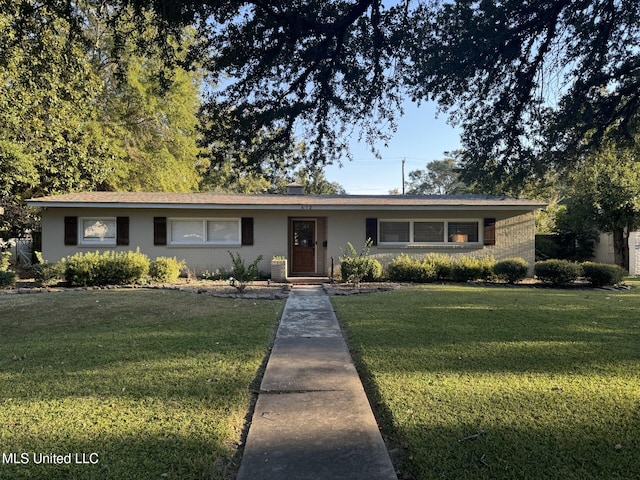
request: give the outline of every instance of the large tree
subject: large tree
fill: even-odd
[[[460,174],[457,168],[457,162],[456,158],[448,157],[442,160],[436,160],[427,164],[425,169],[416,170],[409,172],[409,183],[408,194],[453,194],[468,193],[471,188],[460,181]],[[459,155],[458,151],[453,155]]]
[[[425,40],[409,44],[416,74],[410,81],[413,94],[420,98],[434,97],[463,129],[462,142],[464,149],[463,163],[465,178],[491,186],[509,179],[513,185],[533,176],[543,176],[550,166],[561,167],[573,166],[587,150],[597,150],[605,136],[614,137],[618,144],[636,145],[640,116],[640,3],[636,0],[524,0],[480,1],[459,0],[445,3],[434,16],[417,15],[416,37]]]
[[[21,201],[28,197],[84,190],[146,190],[191,191],[198,188],[200,164],[198,141],[199,75],[177,67],[167,68],[163,59],[170,44],[162,51],[145,48],[143,56],[136,44],[154,36],[153,16],[149,13],[142,20],[133,16],[133,9],[115,11],[107,1],[81,1],[67,4],[68,12],[61,11],[62,2],[25,1],[2,2],[0,12],[0,197],[8,210],[21,212]],[[13,225],[13,233],[19,233],[20,225]]]
[[[544,174],[550,163],[568,165],[586,148],[597,147],[605,133],[616,136],[618,141],[635,142],[640,104],[640,3],[635,0],[580,0],[428,1],[334,0],[305,2],[202,0],[129,0],[137,6],[152,4],[168,30],[185,23],[197,22],[201,40],[193,51],[208,56],[207,67],[220,87],[211,98],[212,116],[210,144],[221,137],[252,152],[249,163],[288,145],[300,131],[310,137],[311,158],[317,162],[333,161],[342,154],[355,125],[372,142],[393,133],[396,119],[401,114],[400,99],[407,94],[417,101],[436,99],[463,128],[464,167],[477,183],[481,176],[489,184]],[[269,141],[256,145],[254,139],[269,131]]]
[[[570,165],[588,148],[596,148],[605,133],[620,142],[635,143],[640,102],[640,1],[631,0],[402,0],[394,3],[372,0],[281,1],[277,0],[117,0],[107,2],[109,15],[133,6],[140,21],[144,21],[147,7],[155,11],[156,35],[139,43],[160,50],[168,66],[184,60],[168,39],[180,38],[184,25],[195,25],[198,34],[183,62],[203,61],[213,87],[203,112],[207,120],[206,143],[215,162],[234,162],[243,169],[262,165],[266,157],[277,159],[304,135],[308,141],[311,161],[317,165],[334,161],[344,154],[352,133],[361,133],[371,144],[392,134],[401,111],[401,100],[407,95],[417,102],[435,99],[463,129],[464,165],[468,177],[491,186],[543,174],[550,164]],[[82,21],[72,0],[21,0],[17,3],[26,11],[45,4],[70,21],[73,30],[81,30]]]
[[[629,270],[629,252],[628,235],[640,227],[640,162],[638,162],[638,151],[609,144],[596,153],[585,158],[572,175],[572,191],[569,203],[577,210],[588,213],[600,231],[613,234],[615,263]]]

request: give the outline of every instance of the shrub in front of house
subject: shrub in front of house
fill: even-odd
[[[434,263],[430,262],[425,259],[421,260],[412,258],[405,254],[401,254],[388,264],[386,269],[387,273],[387,278],[392,281],[405,282],[410,282],[423,283],[436,281],[438,278],[437,269]]]
[[[526,278],[529,266],[525,260],[521,258],[511,258],[496,262],[493,268],[494,275],[499,279],[507,282],[511,284],[514,284]]]
[[[149,258],[138,251],[114,252],[107,251],[101,254],[97,252],[78,253],[68,258],[65,263],[65,277],[70,286],[90,286],[130,284],[142,280],[147,276],[150,265]]]
[[[6,269],[8,270],[0,270],[0,288],[6,288],[15,285],[17,279],[17,275],[14,271]]]
[[[356,277],[360,279],[359,281],[366,282],[373,282],[379,280],[382,276],[382,265],[378,260],[366,257],[347,257],[341,259],[340,268],[342,281],[347,282],[353,282]]]
[[[160,283],[168,283],[175,282],[179,277],[182,270],[185,266],[185,260],[178,261],[176,257],[158,257],[150,264],[149,275],[153,281]]]
[[[228,251],[232,262],[232,268],[230,272],[231,276],[229,279],[232,285],[241,293],[245,290],[249,282],[257,280],[260,276],[259,264],[262,260],[263,256],[259,255],[248,267],[239,252],[234,255],[231,251]]]
[[[423,263],[427,264],[432,266],[435,271],[436,275],[436,280],[445,280],[449,278],[451,273],[451,269],[453,258],[445,254],[430,253],[423,259]]]
[[[453,260],[452,262],[450,274],[450,279],[455,282],[463,282],[479,280],[487,280],[491,278],[493,274],[493,267],[496,261],[491,257],[485,257],[481,258],[471,257],[461,257]]]
[[[627,273],[623,268],[617,265],[595,263],[593,262],[586,262],[582,264],[583,275],[588,282],[593,286],[599,287],[604,286],[612,286],[620,283]]]
[[[31,274],[38,285],[43,286],[49,286],[57,284],[65,279],[65,261],[50,263],[44,260],[41,253],[36,251],[35,254],[38,261],[36,264],[31,267]]]
[[[340,267],[341,277],[343,281],[352,283],[356,286],[361,282],[372,282],[380,279],[383,271],[382,266],[378,260],[369,257],[369,253],[372,243],[372,239],[368,239],[359,253],[350,241],[348,242],[346,250],[342,248],[343,254],[340,258]]]
[[[536,262],[534,269],[536,277],[541,281],[555,286],[564,285],[572,283],[580,277],[583,273],[581,265],[567,260],[559,260],[553,259],[539,262]]]

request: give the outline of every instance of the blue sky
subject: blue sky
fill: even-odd
[[[405,107],[405,115],[399,120],[397,131],[386,147],[381,142],[378,148],[382,158],[376,159],[366,144],[353,142],[351,146],[354,161],[344,161],[342,169],[334,165],[325,168],[326,178],[330,181],[340,183],[349,194],[388,194],[389,190],[397,187],[401,192],[402,184],[402,159],[406,159],[405,176],[408,180],[408,172],[424,168],[429,161],[444,159],[444,151],[451,151],[460,147],[459,130],[447,124],[446,115],[441,114],[436,119],[436,104],[426,103],[419,107],[407,101]]]

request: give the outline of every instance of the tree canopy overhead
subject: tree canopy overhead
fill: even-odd
[[[352,133],[359,132],[372,144],[393,134],[405,95],[417,102],[435,99],[453,122],[463,126],[464,176],[492,184],[541,174],[552,164],[568,164],[606,137],[630,144],[637,141],[640,100],[640,2],[633,0],[321,0],[310,1],[236,0],[18,0],[23,15],[36,15],[42,4],[70,22],[70,32],[81,35],[84,18],[76,6],[85,2],[117,23],[118,11],[133,7],[142,25],[148,20],[148,9],[154,12],[155,37],[138,39],[140,48],[161,52],[166,64],[186,66],[197,60],[205,69],[210,87],[202,112],[205,125],[204,142],[214,162],[234,162],[243,169],[262,165],[265,159],[288,155],[301,137],[305,137],[311,161],[317,166],[343,158]],[[185,52],[174,46],[188,24],[195,27],[196,37],[183,44]]]
[[[470,177],[486,176],[493,183],[505,177],[517,180],[546,169],[549,163],[567,163],[567,156],[578,158],[584,150],[598,145],[605,135],[629,142],[637,140],[640,99],[640,3],[636,0],[423,0],[387,2],[372,0],[275,1],[153,0],[152,4],[167,28],[186,22],[198,22],[201,39],[194,52],[207,58],[206,66],[220,87],[212,97],[210,144],[223,137],[260,156],[264,150],[289,145],[302,128],[310,138],[311,153],[317,162],[334,160],[342,154],[352,128],[357,125],[371,143],[392,133],[401,110],[399,99],[408,93],[416,102],[434,98],[463,129],[464,165]],[[271,136],[263,142],[255,142],[262,131]],[[151,3],[141,0],[129,0],[138,7]]]

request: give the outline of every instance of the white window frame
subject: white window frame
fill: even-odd
[[[177,217],[168,219],[168,244],[176,246],[240,246],[242,242],[242,235],[241,218],[210,217],[204,218],[197,218]],[[201,224],[202,241],[196,242],[182,242],[173,240],[173,229],[174,222],[197,222]],[[207,239],[208,229],[208,223],[217,221],[234,222],[237,226],[237,240],[233,241],[217,241]]]
[[[117,243],[117,221],[116,217],[78,217],[78,240],[80,245],[102,245],[115,246]],[[85,237],[85,230],[84,225],[86,221],[91,221],[95,222],[102,221],[108,221],[113,222],[114,228],[114,237]]]
[[[432,247],[472,246],[483,245],[483,231],[482,227],[483,223],[483,219],[473,218],[447,219],[448,218],[406,218],[400,219],[391,218],[387,219],[378,219],[378,245],[383,246],[428,246]],[[443,241],[439,242],[417,242],[413,241],[415,236],[414,233],[414,224],[423,222],[444,223],[443,237]],[[478,226],[478,242],[450,242],[448,232],[450,222],[453,223],[476,223]],[[409,223],[409,242],[383,242],[381,233],[382,223],[392,223],[390,222],[403,223]]]

